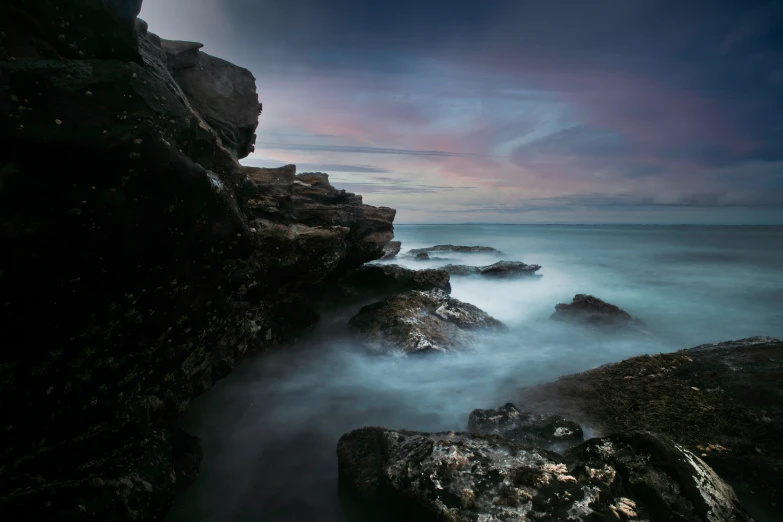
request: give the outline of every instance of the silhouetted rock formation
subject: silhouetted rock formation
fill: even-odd
[[[397,241],[389,241],[384,248],[384,253],[382,258],[381,256],[381,261],[394,259],[401,250],[401,242]]]
[[[468,422],[468,432],[473,433],[495,435],[529,445],[548,448],[552,446],[574,445],[583,442],[583,431],[580,425],[558,415],[548,414],[541,414],[518,410],[513,404],[509,403],[500,408],[494,409],[476,409],[470,415]]]
[[[598,428],[599,434],[637,430],[648,430],[667,435],[700,456],[725,480],[734,486],[743,504],[757,520],[778,521],[783,499],[783,489],[779,475],[783,467],[783,342],[776,339],[757,337],[735,341],[705,345],[673,353],[639,356],[582,373],[563,377],[554,382],[521,390],[519,402],[538,411],[553,411]]]
[[[2,307],[0,365],[0,407],[4,424],[0,434],[0,513],[2,520],[161,520],[171,503],[175,485],[190,482],[198,469],[199,452],[192,438],[168,429],[193,399],[230,371],[246,353],[277,342],[315,320],[308,307],[317,288],[365,262],[380,258],[393,233],[394,210],[363,205],[360,197],[332,187],[324,174],[295,175],[295,168],[255,169],[240,167],[235,158],[245,155],[259,107],[251,77],[245,70],[201,53],[191,44],[164,43],[135,18],[141,2],[13,0],[0,6],[1,42],[0,113],[0,147],[0,303]]]
[[[363,307],[350,321],[350,326],[368,346],[377,351],[400,351],[411,354],[449,351],[456,350],[470,344],[474,338],[475,329],[497,329],[503,327],[501,323],[473,305],[456,300],[439,289],[427,292],[413,291],[396,295],[377,303]]]
[[[641,432],[590,440],[561,455],[497,437],[462,433],[423,433],[372,428],[363,428],[341,436],[337,450],[340,481],[345,491],[365,508],[370,520],[463,521],[516,520],[678,520],[692,522],[747,522],[751,520],[738,504],[732,489],[695,455],[664,436]]]
[[[541,269],[541,265],[529,265],[521,262],[509,261],[500,261],[493,264],[481,267],[468,266],[464,265],[453,265],[451,264],[443,266],[442,269],[448,272],[453,276],[481,275],[482,276],[503,278],[507,277],[534,276],[536,271]]]

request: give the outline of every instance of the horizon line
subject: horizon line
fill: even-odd
[[[697,226],[744,227],[750,226],[777,227],[783,226],[783,223],[760,224],[748,223],[711,223],[707,224],[697,223],[524,223],[502,222],[473,222],[451,223],[426,223],[420,222],[400,223],[394,222],[394,226],[454,226],[477,225],[529,226]]]

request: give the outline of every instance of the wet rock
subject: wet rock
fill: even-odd
[[[378,298],[413,290],[427,291],[437,289],[449,294],[451,290],[449,274],[443,270],[437,269],[413,270],[395,264],[368,264],[351,271],[339,281],[339,285],[342,289],[342,295],[359,299],[371,297]]]
[[[415,260],[429,260],[430,258],[428,253],[426,252],[421,252],[417,254],[414,257]]]
[[[400,252],[401,248],[401,242],[397,241],[389,241],[384,248],[384,253],[383,257],[381,257],[380,261],[390,260],[396,257],[399,252]]]
[[[679,520],[691,522],[747,522],[751,520],[739,505],[733,492],[711,469],[692,453],[665,437],[643,432],[590,440],[562,455],[492,436],[457,433],[422,433],[374,428],[363,428],[342,436],[337,447],[339,479],[348,496],[358,502],[372,520],[456,521],[563,520],[587,521],[600,520]]]
[[[468,423],[468,432],[473,433],[495,435],[521,443],[541,447],[564,447],[581,443],[584,439],[581,426],[558,415],[533,413],[518,410],[513,404],[509,403],[500,408],[494,409],[476,409],[470,415]]]
[[[634,317],[615,305],[606,302],[591,295],[576,294],[570,304],[561,303],[555,306],[555,311],[550,318],[554,320],[576,323],[607,330],[613,329],[635,331],[646,331],[646,326],[642,321]]]
[[[493,247],[479,246],[465,246],[448,244],[446,245],[437,245],[430,247],[409,250],[406,254],[406,256],[415,256],[420,253],[441,252],[473,253],[489,253],[501,255],[503,253]]]
[[[408,354],[450,351],[468,347],[475,339],[476,331],[482,329],[498,329],[504,327],[501,323],[473,305],[454,299],[441,290],[415,291],[404,293],[364,307],[350,321],[350,325],[365,344],[376,352],[401,351]]]
[[[783,489],[779,479],[783,462],[783,342],[770,338],[757,337],[735,341],[705,345],[672,353],[639,356],[582,373],[563,377],[554,382],[521,390],[518,401],[537,411],[554,411],[584,424],[589,423],[601,434],[634,430],[648,430],[667,435],[699,456],[735,489],[742,503],[757,521],[774,521],[779,519],[779,506],[783,506]]]
[[[541,265],[529,265],[521,262],[507,261],[500,261],[493,264],[481,267],[468,266],[464,265],[447,265],[441,268],[447,271],[454,276],[460,276],[477,275],[502,278],[507,277],[513,277],[536,276],[535,272],[541,269]]]
[[[296,175],[295,167],[250,170],[237,163],[242,140],[229,139],[218,121],[233,122],[245,137],[250,132],[239,120],[258,102],[249,76],[229,64],[219,64],[187,95],[172,74],[161,40],[134,17],[140,2],[97,1],[61,2],[37,1],[15,2],[11,17],[0,16],[1,29],[16,21],[11,46],[21,59],[3,63],[0,79],[0,106],[7,117],[0,118],[0,293],[3,297],[0,361],[0,407],[4,424],[0,432],[0,519],[49,520],[162,520],[173,498],[174,486],[195,477],[199,452],[191,440],[169,429],[184,414],[191,399],[206,391],[251,352],[280,342],[315,319],[309,308],[323,284],[383,255],[383,247],[393,236],[394,209],[365,206],[360,197],[334,188],[325,176]],[[241,109],[218,100],[209,115],[199,112],[198,86],[208,103],[239,89]],[[68,19],[72,21],[64,49],[48,31]],[[223,93],[210,81],[237,80]],[[66,50],[72,36],[85,56]],[[200,71],[197,65],[176,72]],[[24,47],[35,38],[41,46]]]

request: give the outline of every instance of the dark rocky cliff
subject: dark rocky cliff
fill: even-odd
[[[381,257],[384,245],[393,237],[394,210],[363,205],[361,197],[333,188],[324,174],[296,175],[293,165],[277,169],[244,168],[235,161],[251,151],[259,106],[250,72],[199,52],[181,57],[137,19],[140,0],[9,0],[0,6],[0,311],[0,412],[0,520],[161,520],[177,487],[197,474],[199,449],[193,438],[170,427],[193,399],[230,371],[245,354],[280,341],[314,320],[306,305],[322,285],[365,262]]]

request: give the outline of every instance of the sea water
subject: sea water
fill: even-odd
[[[397,225],[395,233],[404,250],[441,244],[494,246],[505,255],[443,253],[450,261],[418,261],[402,257],[393,262],[412,268],[432,268],[448,263],[486,265],[502,259],[542,265],[541,277],[499,281],[479,277],[452,278],[452,296],[478,306],[509,326],[507,333],[485,335],[468,353],[422,358],[369,356],[347,336],[346,323],[355,310],[347,309],[325,314],[321,324],[296,342],[252,358],[192,404],[183,427],[203,440],[204,459],[199,480],[177,498],[167,522],[282,521],[345,521],[337,495],[336,443],[342,433],[370,425],[426,431],[463,430],[471,409],[496,407],[514,399],[516,389],[640,354],[655,353],[757,335],[783,338],[783,227],[435,225]],[[616,305],[644,321],[657,337],[649,339],[605,336],[548,320],[556,303],[567,302],[577,293],[591,294]]]

